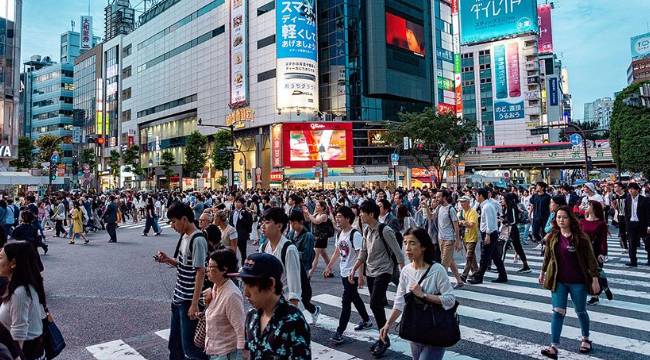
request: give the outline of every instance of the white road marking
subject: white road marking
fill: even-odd
[[[87,347],[86,348],[93,356],[96,360],[147,360],[134,349],[121,340],[116,340]]]

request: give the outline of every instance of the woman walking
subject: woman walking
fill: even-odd
[[[580,353],[589,353],[592,349],[592,343],[589,337],[589,318],[586,308],[587,291],[594,294],[600,293],[597,262],[593,252],[590,239],[582,230],[576,217],[568,207],[562,206],[555,212],[555,218],[545,251],[542,269],[538,280],[544,287],[552,291],[551,345],[541,350],[541,354],[552,359],[558,359],[558,348],[567,306],[568,295],[571,294],[572,303],[580,324],[582,337],[579,349]]]
[[[329,208],[327,202],[323,200],[316,201],[316,205],[313,216],[306,207],[303,207],[303,213],[306,220],[312,224],[312,232],[316,240],[314,248],[315,255],[309,275],[310,279],[317,266],[319,261],[319,258],[322,257],[326,266],[331,262],[326,250],[328,243],[330,237],[334,235],[334,229],[333,224],[329,217]],[[332,275],[327,277],[334,277]]]
[[[434,261],[434,245],[426,230],[418,228],[407,231],[404,237],[404,250],[411,263],[405,265],[401,271],[399,285],[396,292],[391,313],[387,322],[380,330],[380,337],[383,342],[387,342],[389,330],[404,310],[406,302],[405,295],[410,292],[415,296],[429,303],[440,305],[446,310],[453,308],[456,302],[451,283],[444,267]],[[440,360],[444,357],[445,348],[432,346],[411,342],[412,360]]]
[[[68,234],[63,225],[64,221],[66,217],[66,212],[64,203],[62,199],[58,199],[57,204],[54,211],[55,229],[55,237],[60,237],[61,234],[65,234],[62,236],[67,239]]]
[[[88,244],[89,241],[84,234],[83,223],[83,213],[81,209],[80,201],[74,201],[74,206],[72,214],[72,224],[73,222],[72,231],[73,233],[69,244],[75,244],[75,238],[80,237],[84,240],[84,244]]]
[[[154,204],[152,197],[148,197],[146,203],[146,207],[145,211],[146,215],[146,222],[145,227],[143,232],[143,236],[148,236],[149,230],[153,229],[155,236],[159,236],[162,233],[158,227]]]
[[[580,221],[580,226],[590,239],[594,253],[598,262],[599,271],[602,271],[607,253],[608,246],[607,241],[608,228],[607,227],[607,216],[600,201],[590,200],[585,214],[585,218]],[[613,295],[608,286],[606,277],[601,276],[600,279],[602,289],[605,293],[608,300],[613,300]],[[588,302],[589,305],[596,305],[599,301],[599,294],[594,294]]]

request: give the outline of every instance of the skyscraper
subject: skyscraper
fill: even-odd
[[[0,71],[5,75],[0,77],[0,169],[6,169],[9,165],[9,159],[15,158],[18,134],[18,124],[20,81],[20,55],[21,33],[22,0],[2,0],[0,4],[0,48],[1,52]]]

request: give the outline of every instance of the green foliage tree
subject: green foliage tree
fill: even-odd
[[[96,155],[95,150],[91,148],[86,148],[88,149],[83,149],[80,156],[80,160],[82,164],[88,164],[91,170],[92,170],[96,169],[97,163]]]
[[[462,156],[472,145],[472,139],[479,132],[475,121],[458,117],[452,113],[437,113],[435,109],[429,107],[420,112],[404,112],[398,114],[400,121],[387,124],[388,133],[387,138],[389,142],[395,146],[401,146],[404,136],[412,140],[413,146],[406,153],[414,158],[419,165],[428,168],[434,168],[440,175],[450,167],[451,159],[456,155]],[[437,185],[440,186],[442,179],[439,175]]]
[[[225,148],[232,145],[232,141],[231,132],[228,130],[221,130],[214,135],[214,145],[212,153],[212,157],[214,168],[221,171],[225,170],[230,169],[233,158],[233,153],[224,151]]]
[[[35,144],[38,149],[38,157],[39,161],[44,162],[49,162],[52,155],[54,151],[58,151],[61,156],[62,154],[62,150],[60,146],[62,139],[58,137],[51,135],[43,135],[38,138],[35,142]]]
[[[143,176],[144,172],[140,163],[140,149],[138,145],[131,145],[123,152],[122,157],[123,164],[125,165],[124,171],[128,172],[132,172],[139,176]]]
[[[596,121],[583,121],[576,124],[581,127],[586,133],[586,138],[589,140],[601,140],[608,139],[610,135],[609,129],[601,129],[600,124]],[[573,128],[566,130],[562,129],[559,136],[561,142],[569,142],[569,134],[575,132]],[[594,131],[596,130],[603,130],[601,131]]]
[[[18,150],[17,159],[10,161],[10,165],[15,167],[19,169],[31,169],[34,164],[34,154],[33,150],[35,149],[32,139],[28,137],[20,137],[18,141]]]
[[[632,84],[620,92],[615,98],[610,125],[610,144],[614,160],[619,170],[627,170],[635,172],[642,172],[646,178],[650,178],[650,109],[644,107],[638,106],[628,101],[632,97],[639,92],[639,87],[643,84]]]
[[[162,153],[160,166],[163,171],[164,174],[168,181],[169,184],[169,180],[175,173],[172,167],[176,165],[176,160],[174,154],[168,151],[166,151]]]
[[[111,150],[109,158],[107,163],[110,168],[110,175],[112,176],[113,180],[114,181],[116,180],[115,179],[118,175],[120,171],[121,160],[121,156],[119,152],[116,150]]]
[[[185,157],[184,172],[190,176],[188,177],[196,178],[198,173],[202,172],[205,166],[207,160],[206,147],[208,141],[206,137],[196,130],[187,137],[185,149]]]

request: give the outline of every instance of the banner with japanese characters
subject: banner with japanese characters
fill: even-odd
[[[248,104],[248,36],[247,32],[248,14],[248,0],[230,0],[230,82],[230,105],[234,108]]]
[[[494,115],[495,121],[523,119],[525,115],[524,110],[524,99],[522,96],[522,68],[520,65],[520,41],[516,39],[495,43],[492,48],[493,60],[492,68],[493,70],[493,93],[495,94],[494,105]]]
[[[276,65],[277,106],[278,110],[293,109],[318,110],[318,76],[316,8],[315,0],[276,0],[276,37],[277,61]]]

